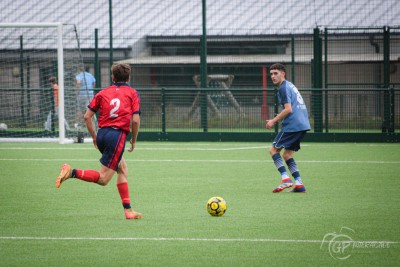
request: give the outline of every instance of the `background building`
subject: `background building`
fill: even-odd
[[[242,120],[241,124],[250,131],[263,132],[261,123],[247,123],[252,120],[257,122],[275,112],[273,89],[268,73],[268,67],[275,62],[285,63],[288,67],[288,79],[294,81],[298,88],[303,89],[312,111],[313,128],[318,132],[350,130],[355,122],[363,122],[356,126],[356,131],[393,132],[398,129],[400,104],[390,105],[400,101],[397,93],[387,94],[379,89],[400,89],[400,3],[394,0],[352,1],[239,1],[207,1],[205,6],[206,24],[203,24],[203,1],[161,1],[157,0],[139,1],[66,1],[1,1],[1,23],[27,23],[60,22],[64,24],[66,106],[67,120],[73,120],[76,66],[82,61],[96,77],[98,88],[110,84],[110,65],[114,62],[128,62],[133,68],[133,86],[141,90],[146,115],[150,115],[145,125],[149,131],[164,132],[163,121],[167,128],[195,131],[209,131],[208,126],[216,125],[216,131],[225,131],[238,123],[234,122],[223,125],[212,120],[213,116],[232,105],[231,97],[217,92],[210,94],[207,104],[211,116],[203,118],[191,117],[188,125],[179,116],[183,113],[190,113],[196,106],[197,90],[201,85],[198,80],[203,71],[201,57],[205,49],[201,41],[205,32],[207,39],[207,56],[206,73],[211,77],[229,77],[227,81],[208,79],[207,87],[229,89],[239,105],[250,110],[244,113],[253,115]],[[15,90],[3,97],[2,120],[24,117],[29,114],[27,121],[35,121],[33,128],[37,127],[48,107],[31,103],[47,103],[49,98],[42,93],[31,94],[34,90],[48,87],[48,77],[57,74],[54,35],[47,30],[29,29],[18,29],[11,33],[4,29],[0,35],[0,88],[3,94],[7,91]],[[186,90],[184,95],[173,94],[167,107],[174,122],[162,120],[162,105],[161,88]],[[361,95],[357,91],[342,93],[343,89],[362,90],[378,90]],[[330,90],[330,95],[315,94],[311,89]],[[29,106],[33,107],[26,110],[17,106]]]

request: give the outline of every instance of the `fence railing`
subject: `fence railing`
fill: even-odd
[[[279,110],[275,89],[262,90],[258,89],[213,89],[144,89],[140,90],[142,105],[142,118],[144,131],[161,131],[165,132],[178,131],[193,131],[212,132],[216,131],[229,132],[264,132],[265,119],[272,118]],[[400,89],[301,89],[301,93],[308,107],[312,128],[311,132],[352,133],[391,133],[399,130],[400,98]],[[207,110],[206,124],[202,124],[201,112],[202,108]]]
[[[261,139],[268,140],[279,130],[279,125],[272,130],[266,130],[265,125],[265,120],[271,118],[280,111],[275,89],[263,90],[259,88],[230,89],[212,88],[203,89],[195,88],[161,88],[151,89],[139,89],[141,101],[141,126],[140,137],[149,140],[227,140],[257,140]],[[308,108],[310,123],[312,128],[308,136],[318,136],[317,140],[337,140],[338,135],[342,139],[351,141],[363,136],[363,140],[380,141],[395,141],[399,139],[400,127],[400,89],[331,89],[299,89]],[[7,111],[3,110],[0,115],[0,121],[19,128],[19,132],[24,131],[24,137],[43,131],[43,122],[47,112],[42,110],[40,104],[45,96],[46,90],[32,89],[29,99],[23,102],[30,105],[21,108],[21,90],[11,90],[1,89],[0,94],[0,102],[2,107],[7,107]],[[75,110],[74,102],[67,97],[66,110]],[[0,136],[12,136],[14,131],[0,132]],[[66,119],[70,120],[69,114],[76,114],[68,111]],[[72,126],[74,121],[69,121]],[[26,116],[23,120],[20,116]]]

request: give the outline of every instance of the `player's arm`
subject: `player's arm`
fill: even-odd
[[[96,79],[92,74],[91,76],[92,84],[93,88],[96,88]]]
[[[94,146],[97,148],[97,143],[96,141],[97,135],[94,124],[92,119],[95,114],[91,109],[87,109],[87,110],[84,116],[85,123],[89,133],[91,136],[92,137]]]
[[[131,122],[131,130],[132,136],[130,142],[131,146],[128,151],[131,152],[134,150],[136,143],[137,137],[139,132],[140,124],[140,115],[138,114],[133,114]]]
[[[271,129],[275,124],[276,123],[281,121],[286,117],[292,113],[292,107],[290,103],[285,103],[284,105],[284,109],[271,120],[266,120],[266,128]]]

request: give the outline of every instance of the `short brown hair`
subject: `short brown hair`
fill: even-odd
[[[49,82],[52,83],[56,83],[56,77],[54,76],[52,76],[49,78]]]
[[[127,82],[129,81],[131,69],[129,64],[123,63],[119,63],[117,64],[113,64],[112,68],[111,68],[114,79],[114,82]]]
[[[278,70],[282,71],[286,73],[286,67],[282,64],[280,63],[276,63],[270,66],[270,70]]]

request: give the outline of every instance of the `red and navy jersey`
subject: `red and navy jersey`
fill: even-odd
[[[109,127],[117,128],[129,132],[131,120],[133,114],[140,114],[140,99],[137,91],[125,83],[115,83],[96,94],[88,106],[88,108],[94,112],[100,111],[98,119],[98,125],[100,128]]]

